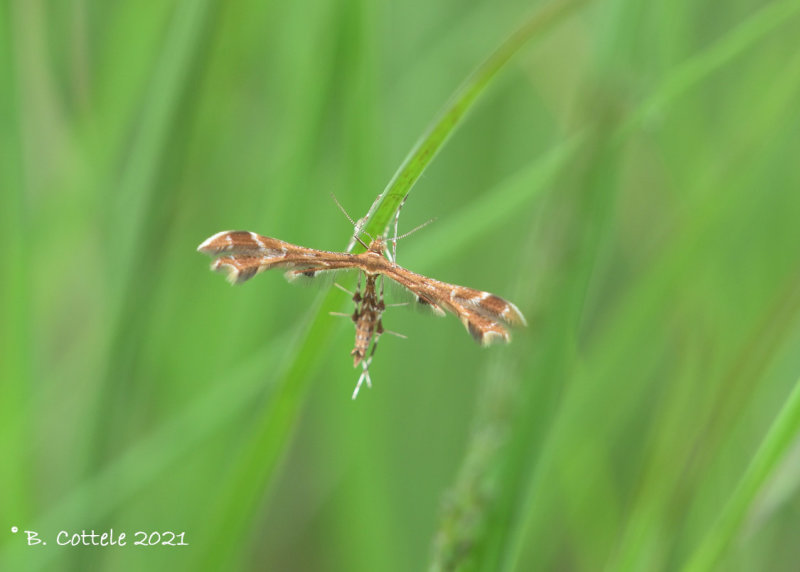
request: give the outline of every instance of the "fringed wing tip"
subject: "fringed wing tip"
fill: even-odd
[[[466,318],[462,318],[462,323],[475,341],[483,347],[487,347],[497,342],[508,343],[511,341],[510,333],[498,323],[490,323],[486,324],[482,327],[475,322]]]
[[[232,285],[236,285],[241,283],[253,276],[257,272],[250,272],[244,271],[233,263],[230,259],[216,259],[211,265],[211,270],[220,273],[224,273],[227,281]]]
[[[507,307],[502,316],[509,324],[513,325],[517,325],[525,327],[527,326],[527,322],[524,316],[518,308],[511,302],[506,301]],[[509,316],[505,316],[506,313],[512,314]]]
[[[488,331],[484,332],[480,339],[476,339],[482,347],[487,347],[496,343],[510,343],[511,339],[510,334],[506,331],[502,332],[496,331]]]

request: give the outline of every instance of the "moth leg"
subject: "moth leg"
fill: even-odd
[[[352,295],[353,302],[357,305],[361,302],[362,298],[361,293],[361,283],[362,273],[358,272],[357,282],[357,286],[355,291]]]
[[[375,353],[380,336],[385,332],[382,325],[382,321],[379,319],[377,323],[371,344],[371,349],[368,357],[366,361],[368,367]]]
[[[394,229],[394,236],[392,240],[392,258],[391,262],[396,265],[396,247],[398,238],[398,234],[399,216],[403,206],[409,194],[406,194],[398,208],[395,214]]]
[[[385,308],[384,299],[384,278],[382,274],[380,277],[380,292],[377,304],[377,311],[378,311],[376,327],[375,328],[371,345],[372,345],[367,362],[371,362],[372,356],[374,356],[381,334],[384,333],[381,316]]]
[[[371,380],[368,369],[369,365],[371,361],[371,356],[368,360],[362,361],[362,372],[358,380],[354,391],[352,395],[352,399],[355,400],[361,387],[362,383],[366,381],[367,387],[371,389]]]
[[[353,300],[356,305],[360,302],[361,299],[359,291],[353,292],[345,288],[335,281],[333,285],[351,296]],[[358,312],[357,311],[352,314],[330,311],[329,315],[333,316],[342,317],[346,317],[351,318],[355,322],[357,319]],[[360,289],[360,275],[358,288]]]
[[[409,338],[405,335],[394,331],[388,330],[384,330],[384,333],[388,334],[393,335],[402,339],[407,339]],[[344,315],[346,314],[341,314]]]
[[[354,296],[354,292],[351,291],[347,289],[341,285],[337,282],[334,282],[333,285],[344,292],[348,294],[352,297]]]
[[[371,349],[367,358],[361,361],[362,371],[351,399],[356,399],[361,386],[365,381],[368,388],[372,388],[371,379],[369,372],[369,368],[376,349],[378,340],[383,332],[381,321],[379,320],[376,328],[374,337],[371,344]]]
[[[352,300],[355,306],[354,311],[351,317],[353,322],[357,323],[360,315],[362,306],[363,299],[361,293],[361,283],[362,273],[359,271],[357,279],[357,286],[355,291],[352,295]]]

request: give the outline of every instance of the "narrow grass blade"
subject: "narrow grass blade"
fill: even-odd
[[[716,522],[683,569],[687,572],[699,572],[715,569],[726,548],[730,545],[739,531],[743,521],[761,489],[779,465],[800,435],[800,378],[796,383],[792,393],[767,434],[739,484]]]
[[[169,138],[179,123],[183,109],[180,104],[182,96],[189,88],[192,72],[198,69],[204,44],[206,27],[211,18],[213,3],[209,0],[177,2],[163,48],[151,74],[138,122],[129,126],[134,135],[129,148],[122,148],[124,139],[118,142],[124,161],[118,181],[102,183],[116,187],[112,209],[109,245],[114,252],[111,276],[111,291],[108,347],[105,352],[105,372],[99,388],[95,413],[97,426],[92,430],[94,443],[89,456],[90,471],[103,464],[105,456],[113,447],[114,432],[109,421],[126,417],[118,410],[126,408],[118,392],[128,371],[122,364],[129,363],[131,352],[135,350],[150,315],[147,299],[148,288],[153,284],[152,277],[139,275],[152,243],[152,237],[161,235],[158,223],[163,221],[165,194],[159,194],[162,172],[170,155]]]
[[[218,504],[220,512],[218,522],[221,533],[215,546],[204,553],[198,562],[220,566],[232,563],[241,538],[270,486],[296,421],[308,383],[318,359],[316,348],[322,346],[334,325],[327,312],[334,309],[334,297],[338,294],[330,291],[320,303],[315,316],[295,351],[288,354],[294,356],[282,374],[275,394],[268,402],[250,441],[242,447],[240,461],[232,470],[231,479],[225,487]],[[583,2],[569,0],[552,4],[538,12],[505,42],[467,81],[453,96],[441,115],[413,149],[382,194],[370,210],[367,232],[381,234],[404,197],[475,101],[503,66],[526,41],[547,30],[560,18]]]
[[[36,520],[30,528],[41,532],[43,536],[52,536],[68,522],[83,520],[99,522],[118,511],[134,497],[175,467],[178,462],[233,419],[242,414],[249,404],[263,392],[264,374],[285,350],[288,344],[280,339],[266,345],[266,350],[227,374],[224,380],[211,384],[209,390],[195,398],[186,406],[82,482]],[[50,550],[42,553],[34,565],[28,562],[28,570],[45,569],[61,556],[59,552]],[[9,562],[14,551],[10,547],[0,551],[0,562]],[[91,502],[98,497],[104,499],[103,503]],[[200,529],[195,527],[191,532],[196,535]]]
[[[503,42],[498,49],[483,62],[456,91],[437,118],[414,146],[384,190],[375,201],[366,216],[368,220],[365,230],[372,236],[381,235],[399,207],[403,199],[409,192],[449,137],[462,121],[464,116],[474,104],[478,97],[491,82],[496,75],[511,58],[527,42],[542,35],[551,29],[562,19],[584,4],[587,0],[561,0],[545,5],[537,11]]]
[[[413,242],[403,246],[404,256],[419,263],[427,264],[445,259],[464,248],[466,243],[480,240],[516,213],[521,211],[541,195],[574,157],[583,143],[585,137],[576,135],[559,144],[541,157],[520,169],[512,175],[457,211],[448,214],[448,218],[425,230],[426,240]],[[431,249],[428,244],[436,244],[437,248]],[[469,233],[464,233],[462,229],[469,229]]]
[[[686,63],[670,73],[657,89],[643,102],[622,129],[621,134],[627,133],[629,129],[634,128],[658,113],[666,105],[699,83],[705,81],[717,70],[746,51],[780,25],[785,24],[800,12],[800,3],[794,0],[788,0],[784,2],[775,2],[769,3],[708,49],[690,58]]]
[[[618,144],[629,134],[631,128],[640,124],[658,104],[665,104],[709,77],[712,71],[724,65],[743,52],[756,41],[763,37],[777,25],[795,13],[795,8],[786,2],[779,7],[770,6],[709,49],[676,70],[672,76],[668,77],[650,97],[611,134]],[[529,537],[530,530],[520,534],[519,530],[512,535],[511,546],[507,548],[510,555],[507,562],[510,569],[522,568],[525,561],[522,557],[524,539]],[[528,503],[515,514],[532,515],[536,509],[535,503],[531,500],[536,495],[527,493]],[[487,569],[492,569],[493,556],[479,553],[476,557],[479,561],[488,562]],[[546,460],[540,460],[540,465],[551,466]],[[525,529],[532,525],[523,523],[521,529]],[[482,447],[479,439],[475,447]],[[533,482],[537,479],[534,471]],[[537,485],[531,484],[532,490]],[[536,529],[543,533],[544,529]]]
[[[0,7],[0,83],[3,87],[0,91],[0,242],[3,246],[3,262],[0,271],[0,396],[0,449],[3,453],[4,461],[0,470],[0,504],[7,524],[22,526],[34,509],[31,485],[34,481],[28,441],[32,419],[30,411],[32,384],[32,349],[29,240],[30,222],[26,199],[27,190],[22,166],[23,151],[20,116],[21,101],[20,78],[23,71],[14,59],[16,35],[12,26],[10,5],[4,2]],[[9,569],[21,569],[23,560],[18,561],[3,559],[3,567]]]

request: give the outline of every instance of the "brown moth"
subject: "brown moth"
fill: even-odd
[[[355,310],[352,318],[356,327],[355,346],[351,353],[354,359],[354,367],[362,364],[362,373],[353,395],[354,399],[363,381],[371,385],[368,369],[379,336],[384,332],[381,319],[385,306],[383,299],[383,279],[387,278],[399,284],[412,293],[418,302],[429,307],[436,314],[442,316],[448,311],[456,315],[476,341],[483,346],[496,342],[510,342],[509,326],[526,325],[525,318],[515,305],[491,293],[439,281],[407,270],[388,258],[385,239],[379,237],[371,240],[366,251],[358,254],[317,250],[296,245],[247,231],[223,231],[210,237],[198,247],[198,251],[216,257],[211,266],[212,270],[226,273],[229,283],[239,284],[261,272],[275,268],[286,269],[286,277],[290,280],[300,277],[313,277],[320,273],[341,270],[358,270],[366,276],[363,295],[359,287],[353,295]],[[380,293],[375,284],[381,278]]]

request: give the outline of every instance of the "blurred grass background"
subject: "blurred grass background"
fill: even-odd
[[[495,79],[420,180],[402,211],[401,233],[434,216],[439,221],[398,244],[399,263],[433,277],[491,291],[515,301],[530,322],[510,346],[479,350],[458,322],[390,308],[383,323],[409,339],[383,338],[371,370],[374,387],[349,400],[358,372],[351,368],[352,324],[326,315],[327,309],[350,311],[347,296],[287,285],[277,272],[232,289],[194,249],[205,237],[224,229],[248,229],[314,248],[342,249],[352,230],[328,196],[332,190],[355,218],[363,215],[460,82],[540,4],[528,2],[222,2],[183,0],[153,3],[43,2],[0,3],[0,238],[5,258],[0,270],[0,568],[4,570],[165,569],[341,570],[794,570],[799,557],[797,403],[791,396],[800,372],[800,43],[800,2],[565,3],[565,17],[539,31]],[[58,530],[127,531],[126,548],[55,547]],[[186,532],[187,547],[131,547],[135,530]],[[38,531],[49,546],[28,547],[11,526]]]

